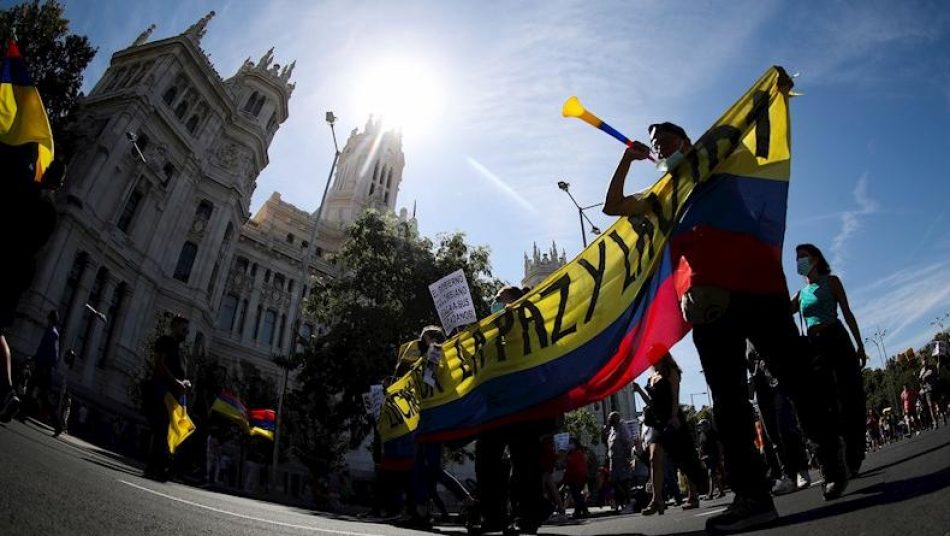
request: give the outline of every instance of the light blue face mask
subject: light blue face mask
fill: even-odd
[[[491,310],[492,314],[496,313],[505,309],[505,304],[497,301],[493,301],[491,304]]]
[[[809,257],[802,257],[797,259],[797,273],[803,276],[807,276],[811,272],[812,268],[812,263]]]
[[[673,169],[681,162],[684,157],[680,150],[677,150],[668,157],[667,158],[658,160],[656,164],[656,169],[661,172],[665,173]]]

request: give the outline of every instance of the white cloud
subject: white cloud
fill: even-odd
[[[857,319],[865,334],[878,327],[886,329],[891,340],[898,342],[900,347],[922,345],[926,340],[918,340],[928,332],[924,327],[931,316],[941,312],[950,300],[950,257],[938,262],[922,266],[915,265],[895,272],[853,293],[849,299]],[[909,328],[916,328],[919,333],[907,334]]]
[[[853,192],[854,200],[856,207],[840,214],[841,228],[832,241],[832,251],[833,257],[831,264],[841,273],[845,258],[847,241],[860,230],[864,217],[875,213],[878,209],[878,204],[870,195],[868,191],[868,174],[866,171],[859,179]]]

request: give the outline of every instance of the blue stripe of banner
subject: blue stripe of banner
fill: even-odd
[[[584,384],[599,371],[614,354],[625,336],[637,325],[657,292],[661,283],[671,275],[672,266],[667,245],[664,250],[660,268],[643,287],[647,292],[642,292],[621,315],[617,320],[582,346],[548,363],[487,381],[465,396],[452,402],[422,411],[419,433],[428,434],[445,430],[478,426],[530,408],[564,394],[574,387]]]
[[[0,83],[8,83],[20,86],[32,86],[34,85],[27,69],[26,64],[22,58],[10,58],[8,57],[4,59],[0,68]]]
[[[710,180],[697,186],[690,197],[677,230],[687,230],[698,225],[707,225],[731,232],[749,235],[766,244],[780,247],[784,239],[789,182],[722,174],[712,176]]]

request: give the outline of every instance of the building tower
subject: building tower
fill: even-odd
[[[200,46],[214,12],[209,13],[182,33],[151,42],[152,24],[126,48],[115,52],[105,73],[82,103],[77,119],[79,149],[69,163],[69,176],[57,200],[58,226],[38,261],[33,285],[20,303],[21,316],[12,344],[16,353],[30,353],[35,346],[48,311],[57,308],[63,321],[61,347],[76,349],[82,369],[80,390],[120,402],[127,400],[129,374],[141,368],[143,343],[154,329],[156,316],[167,313],[185,315],[191,322],[190,342],[198,352],[208,344],[220,295],[222,274],[230,262],[241,227],[246,220],[256,177],[268,163],[268,148],[277,128],[288,117],[288,102],[294,86],[288,81],[293,67],[279,69],[270,50],[257,65],[247,61],[233,78],[223,81]]]
[[[552,241],[552,245],[549,251],[542,253],[535,242],[531,258],[525,252],[524,259],[524,277],[521,282],[522,286],[532,288],[542,281],[559,268],[566,264],[566,253],[563,251],[558,255],[556,243]]]

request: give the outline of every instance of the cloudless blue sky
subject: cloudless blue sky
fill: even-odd
[[[66,0],[72,30],[87,35],[100,50],[86,74],[87,90],[103,74],[112,53],[126,46],[151,22],[159,25],[152,39],[180,33],[211,9],[217,12],[202,43],[223,78],[232,75],[247,56],[257,59],[273,45],[279,64],[297,60],[289,115],[270,148],[270,164],[259,177],[252,211],[274,191],[305,210],[316,209],[332,158],[332,144],[323,112],[336,112],[341,134],[364,124],[370,111],[355,98],[366,70],[382,61],[406,60],[426,65],[445,97],[438,122],[426,131],[405,133],[406,165],[398,204],[410,207],[417,201],[420,227],[426,236],[459,229],[473,242],[490,246],[497,275],[513,283],[521,279],[523,255],[535,241],[544,248],[554,241],[572,258],[581,248],[576,211],[555,183],[565,179],[583,204],[600,203],[623,146],[579,121],[560,118],[560,104],[572,94],[628,136],[643,140],[648,123],[664,120],[678,122],[696,138],[773,63],[799,73],[792,109],[793,160],[785,254],[786,269],[793,292],[802,284],[795,274],[793,245],[808,241],[821,246],[844,282],[864,335],[886,327],[889,352],[924,344],[934,331],[930,321],[950,309],[950,190],[946,159],[950,152],[950,12],[944,2],[843,1],[607,2],[551,0],[531,2],[188,1]],[[685,370],[683,398],[706,390],[690,337],[674,350]],[[659,174],[645,164],[633,170],[627,191],[647,187]],[[590,215],[603,229],[611,220],[592,210]],[[869,346],[873,366],[881,365],[874,346]]]

